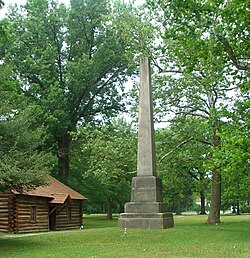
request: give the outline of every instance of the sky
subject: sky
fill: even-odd
[[[20,5],[25,4],[26,0],[3,0],[3,1],[5,4],[4,8],[0,10],[0,19],[2,19],[7,11],[7,7],[11,4],[15,4],[16,3]],[[70,2],[70,0],[59,0],[59,2],[65,3],[67,6]],[[136,0],[135,3],[136,4],[140,4],[146,1],[144,0]],[[125,0],[125,2],[129,2],[129,0]]]
[[[3,0],[3,1],[5,4],[4,8],[0,10],[0,19],[2,19],[5,15],[7,11],[8,7],[11,3],[12,4],[18,3],[16,4],[21,5],[25,4],[26,0]],[[71,1],[69,0],[60,0],[60,2],[65,2],[63,3],[67,4]]]

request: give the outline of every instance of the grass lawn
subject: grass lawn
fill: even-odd
[[[72,257],[92,258],[96,257],[148,257],[152,258],[159,257],[237,257],[250,257],[250,215],[230,216],[222,216],[220,225],[209,225],[205,224],[206,216],[175,216],[175,227],[171,229],[161,230],[128,230],[125,237],[123,230],[117,229],[117,218],[112,221],[106,221],[104,216],[85,216],[84,221],[85,229],[81,230],[58,232],[41,233],[37,235],[12,235],[0,234],[0,257],[6,258],[11,257],[21,257],[25,258],[42,257],[63,257],[67,258]]]

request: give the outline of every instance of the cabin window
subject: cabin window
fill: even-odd
[[[71,207],[67,207],[67,218],[68,222],[71,222]]]
[[[37,209],[36,206],[31,206],[30,213],[30,219],[32,222],[36,222],[37,213]]]

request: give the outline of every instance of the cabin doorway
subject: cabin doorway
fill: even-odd
[[[56,230],[56,207],[54,206],[53,208],[53,206],[49,208],[49,229],[52,230]]]

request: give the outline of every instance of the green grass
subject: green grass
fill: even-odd
[[[80,257],[84,258],[93,257],[151,257],[219,257],[250,257],[250,215],[241,215],[239,216],[222,216],[222,223],[219,225],[209,225],[205,224],[206,216],[175,216],[175,228],[164,230],[127,230],[127,234],[125,237],[123,230],[117,229],[117,218],[112,221],[106,221],[104,216],[84,216],[84,222],[85,226],[84,230],[57,232],[42,233],[34,236],[23,236],[17,235],[13,238],[6,238],[6,234],[0,234],[0,257],[22,257],[26,258],[35,257]]]

